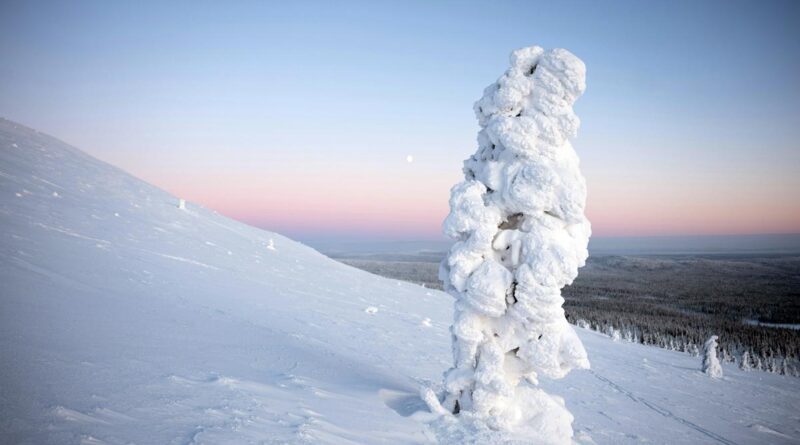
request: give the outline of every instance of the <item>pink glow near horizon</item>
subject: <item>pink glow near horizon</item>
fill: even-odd
[[[222,175],[212,179],[202,178],[166,186],[171,191],[229,216],[257,226],[278,231],[301,232],[363,234],[370,236],[387,236],[395,238],[436,238],[440,236],[440,223],[447,213],[448,190],[452,179],[419,178],[415,181],[401,180],[388,174],[373,174],[353,175],[345,180],[338,172],[312,171],[300,178],[295,173],[275,174],[266,177],[237,174],[229,178]]]
[[[567,48],[587,64],[587,91],[574,107],[582,125],[574,142],[588,186],[587,214],[597,236],[777,233],[800,233],[800,128],[798,124],[800,37],[795,3],[669,2],[655,8],[632,8],[628,1],[603,4],[604,20],[550,3],[520,2],[514,14],[490,4],[458,11],[428,1],[425,8],[376,1],[374,7],[343,8],[338,2],[318,2],[313,18],[292,2],[266,2],[244,11],[219,1],[197,6],[191,13],[162,1],[159,8],[131,8],[124,2],[102,2],[88,14],[71,4],[44,8],[34,2],[13,2],[0,33],[1,115],[58,138],[177,195],[246,222],[294,236],[368,236],[401,239],[441,239],[440,225],[448,210],[449,188],[461,178],[461,161],[475,151],[478,127],[472,108],[485,87],[505,71],[511,50],[528,45]],[[509,32],[463,32],[482,28]]]
[[[448,211],[449,188],[460,176],[454,175],[437,177],[429,172],[398,175],[388,171],[354,173],[345,180],[343,173],[336,171],[308,171],[302,177],[288,171],[269,175],[217,175],[164,185],[175,193],[247,223],[280,232],[329,234],[333,236],[343,234],[404,239],[435,239],[441,237],[441,224]],[[711,190],[699,191],[674,185],[658,189],[642,183],[640,188],[605,184],[591,184],[587,213],[592,223],[594,236],[723,235],[765,233],[800,233],[800,215],[795,207],[770,196],[769,190],[742,194],[733,199],[728,195]]]

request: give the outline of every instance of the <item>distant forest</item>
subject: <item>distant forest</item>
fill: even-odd
[[[719,335],[720,359],[740,364],[746,350],[749,356],[747,367],[800,377],[800,256],[772,255],[717,255],[709,256],[686,255],[680,256],[592,256],[575,282],[564,289],[565,311],[569,321],[620,339],[695,354],[699,353],[704,341],[712,334]],[[345,263],[376,274],[441,289],[438,279],[438,264],[428,255],[422,257],[410,255],[383,255],[357,258],[339,258]]]
[[[800,326],[800,257],[777,256],[769,257],[718,256],[708,257],[687,256],[640,257],[605,256],[592,258],[573,285],[564,288],[565,310],[570,321],[586,320],[592,329],[614,335],[614,331],[628,340],[694,354],[711,334],[719,335],[720,355],[724,361],[735,362],[748,350],[751,367],[778,373],[797,375],[800,349],[800,330],[756,325],[758,322]]]

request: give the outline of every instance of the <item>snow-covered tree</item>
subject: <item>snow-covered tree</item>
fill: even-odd
[[[751,365],[751,361],[749,351],[745,350],[742,355],[739,366],[741,370],[748,371],[752,370]]]
[[[778,373],[778,365],[776,359],[773,355],[770,355],[766,360],[766,367],[768,372],[773,373]]]
[[[632,333],[630,329],[626,327],[624,330],[623,339],[628,342],[633,342],[634,340],[633,334]]]
[[[579,159],[569,140],[575,136],[580,122],[571,107],[585,89],[585,65],[566,49],[545,50],[536,46],[516,50],[510,56],[510,68],[494,83],[488,86],[474,107],[480,126],[477,152],[464,162],[465,179],[451,189],[450,212],[444,223],[444,232],[456,241],[439,270],[445,289],[456,299],[453,333],[454,367],[445,373],[443,406],[452,413],[468,413],[493,429],[508,430],[524,422],[525,428],[535,430],[544,443],[570,443],[572,417],[561,398],[547,394],[537,387],[539,377],[562,378],[572,369],[590,367],[584,347],[564,316],[561,288],[573,281],[588,255],[587,246],[591,230],[584,212],[586,196],[585,181],[579,170]]]
[[[719,378],[723,376],[721,365],[717,356],[717,345],[718,336],[713,335],[704,343],[704,350],[702,366],[703,372],[713,378]]]

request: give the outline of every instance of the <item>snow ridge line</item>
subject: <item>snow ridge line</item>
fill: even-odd
[[[632,392],[624,388],[607,378],[600,375],[595,371],[590,369],[589,371],[593,376],[609,385],[616,390],[624,394],[632,400],[642,404],[661,415],[672,419],[689,427],[700,433],[725,445],[738,445],[737,443],[725,438],[690,421],[674,414],[672,412],[636,395]]]

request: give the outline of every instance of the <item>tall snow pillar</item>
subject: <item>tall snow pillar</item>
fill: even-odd
[[[579,169],[579,159],[569,140],[576,136],[579,120],[571,107],[585,89],[585,64],[565,49],[546,50],[535,46],[513,51],[509,69],[494,83],[488,86],[474,107],[480,126],[477,152],[464,162],[464,180],[451,188],[450,213],[444,223],[444,232],[455,241],[439,271],[446,291],[455,298],[455,314],[452,328],[454,367],[445,373],[445,397],[442,405],[452,413],[468,413],[495,430],[531,429],[545,443],[569,443],[572,433],[572,417],[560,397],[549,395],[537,387],[539,377],[562,378],[572,369],[590,367],[585,349],[564,315],[561,289],[573,281],[588,255],[587,247],[591,229],[585,214],[586,186]]]

